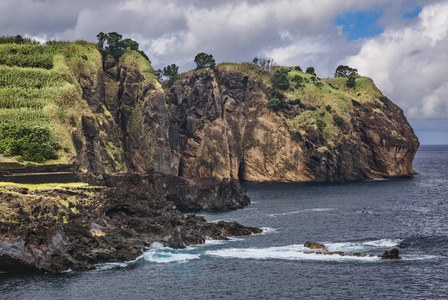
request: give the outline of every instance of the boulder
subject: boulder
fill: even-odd
[[[304,244],[304,248],[305,247],[312,249],[318,249],[327,250],[326,246],[320,243],[312,242],[308,241]]]
[[[380,257],[383,259],[401,259],[401,257],[399,255],[399,250],[396,248],[393,249],[389,251],[387,251]]]

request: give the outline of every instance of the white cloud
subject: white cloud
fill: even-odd
[[[344,60],[341,62],[358,69],[360,74],[372,77],[379,88],[394,101],[405,110],[408,116],[412,118],[427,117],[448,117],[448,17],[448,3],[440,2],[432,5],[425,6],[414,23],[399,29],[387,29],[382,35],[366,40],[363,44],[359,53]]]

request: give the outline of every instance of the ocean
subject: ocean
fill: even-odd
[[[85,272],[70,272],[62,274],[20,275],[0,274],[0,299],[294,299],[448,299],[448,146],[421,146],[414,161],[414,169],[420,174],[410,177],[354,182],[330,183],[243,183],[253,203],[245,209],[223,213],[203,213],[207,220],[214,222],[221,220],[236,221],[245,225],[265,228],[263,234],[233,238],[228,241],[209,241],[205,244],[180,250],[170,249],[156,243],[138,259],[132,262],[100,265],[98,270]],[[307,254],[308,249],[303,246],[306,241],[323,243],[332,251],[356,252],[376,255],[371,257]],[[393,248],[399,248],[401,260],[383,260],[376,257]]]

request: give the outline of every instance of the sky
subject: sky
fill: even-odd
[[[256,57],[271,57],[278,65],[308,67],[313,65],[319,77],[331,77],[338,65],[343,64],[358,69],[360,75],[371,77],[382,92],[403,109],[422,144],[448,144],[448,1],[443,0],[211,0],[0,0],[0,35],[21,35],[35,38],[42,42],[53,39],[70,41],[81,39],[96,42],[96,35],[100,32],[117,32],[140,43],[140,48],[149,56],[155,70],[174,63],[183,71],[194,69],[194,56],[201,51],[212,54],[217,62],[247,62]]]

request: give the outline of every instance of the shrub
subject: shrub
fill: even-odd
[[[43,162],[48,159],[57,159],[57,151],[62,148],[59,143],[54,138],[51,133],[49,128],[37,126],[33,127],[28,127],[24,125],[1,124],[0,127],[0,153],[4,153],[5,156],[13,156],[20,155],[24,160],[38,162]]]
[[[332,112],[332,108],[331,105],[327,105],[325,108],[330,114]]]
[[[375,105],[377,108],[381,109],[382,107],[382,103],[380,102],[376,102]]]
[[[281,100],[277,98],[272,98],[268,100],[268,107],[274,110],[275,111],[277,111],[281,109],[283,105]]]
[[[350,75],[347,80],[346,85],[349,88],[354,88],[356,83],[356,79],[355,76],[351,75]]]
[[[293,82],[299,83],[303,82],[303,77],[299,75],[295,75],[291,80]]]
[[[344,124],[344,119],[342,117],[338,116],[335,121],[336,125],[340,128],[342,128]]]
[[[321,119],[317,119],[316,121],[316,125],[318,129],[322,132],[326,126],[326,122],[325,121]]]
[[[306,73],[309,74],[316,76],[315,70],[314,67],[309,67],[306,69]]]
[[[387,107],[389,103],[389,101],[388,97],[384,96],[380,96],[379,99],[383,104]]]
[[[365,112],[369,112],[370,111],[369,107],[365,106],[363,108],[364,113]]]
[[[287,77],[288,73],[288,70],[284,68],[279,68],[281,69],[276,70],[272,78],[271,77],[271,81],[274,87],[275,87],[282,90],[286,90],[288,89],[290,85],[289,81]]]
[[[294,103],[298,105],[301,103],[301,100],[298,98],[294,100]]]
[[[296,71],[303,72],[300,66],[295,66],[294,68]]]

